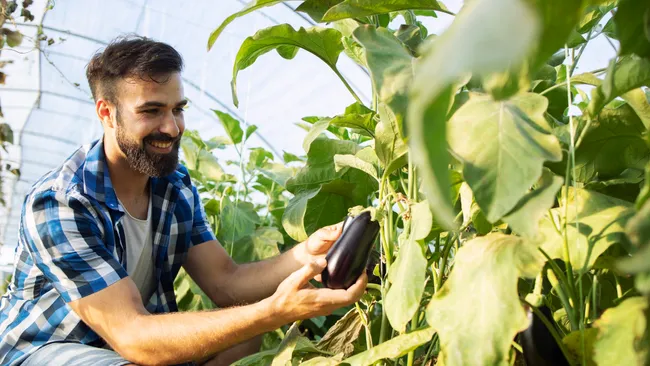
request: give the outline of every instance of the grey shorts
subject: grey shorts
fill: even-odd
[[[89,365],[106,366],[117,366],[131,364],[114,351],[107,349],[95,347],[78,343],[66,342],[56,342],[41,347],[20,364],[23,366],[42,366],[46,365],[59,366],[85,366]]]

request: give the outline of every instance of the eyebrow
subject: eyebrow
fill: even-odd
[[[153,107],[166,107],[167,105],[168,104],[162,102],[156,101],[148,101],[136,107],[137,110],[140,110]],[[176,107],[184,107],[188,104],[188,100],[184,99],[176,104]]]

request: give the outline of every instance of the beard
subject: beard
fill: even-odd
[[[144,138],[141,143],[130,138],[126,133],[118,108],[116,112],[117,127],[116,137],[118,145],[121,150],[125,155],[130,168],[142,174],[152,177],[164,177],[174,172],[178,165],[181,134],[174,138],[167,134],[158,133],[149,135]],[[169,142],[172,141],[172,150],[168,153],[156,153],[147,151],[146,146],[149,142]]]

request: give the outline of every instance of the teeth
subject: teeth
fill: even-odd
[[[149,144],[155,147],[160,148],[168,148],[173,143],[169,142],[164,142],[166,143],[160,142],[149,142]]]

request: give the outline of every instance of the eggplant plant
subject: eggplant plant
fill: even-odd
[[[382,257],[374,272],[382,281],[368,286],[367,294],[321,336],[308,339],[296,325],[286,332],[280,345],[238,361],[237,365],[269,364],[348,365],[490,365],[523,364],[534,357],[529,349],[541,353],[559,350],[568,364],[637,365],[650,363],[648,326],[650,286],[650,150],[648,145],[650,64],[650,2],[632,0],[468,0],[456,15],[437,0],[304,0],[295,8],[321,25],[297,29],[286,23],[263,29],[244,40],[235,58],[232,83],[233,102],[237,105],[237,75],[274,51],[289,61],[302,49],[325,62],[350,92],[350,105],[340,115],[304,118],[306,162],[281,185],[292,195],[283,209],[280,226],[292,240],[302,241],[318,228],[341,221],[348,214],[369,211],[380,226],[377,248]],[[363,102],[336,66],[342,52],[368,71],[374,88],[371,100]],[[607,68],[579,73],[577,67],[587,45],[596,37],[605,37],[617,51]],[[209,36],[209,50],[229,23],[253,11],[284,2],[276,0],[255,0],[228,18]],[[435,22],[440,13],[455,17],[451,25],[439,35],[429,34],[423,20]],[[544,330],[529,313],[536,313],[548,333],[540,344],[526,335]],[[220,198],[220,206],[245,204],[246,193],[233,203]],[[215,211],[215,220],[224,220],[228,212]]]

